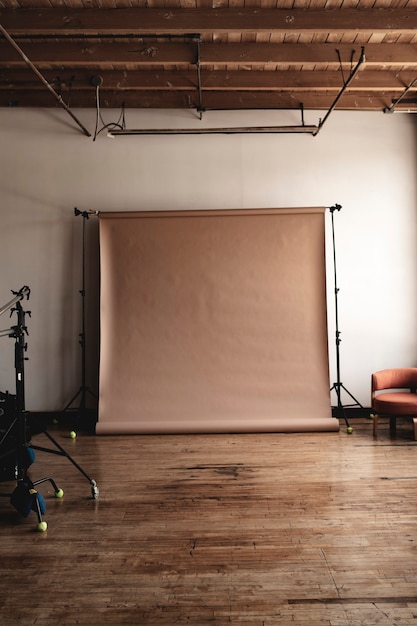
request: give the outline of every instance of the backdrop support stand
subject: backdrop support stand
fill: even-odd
[[[85,418],[87,411],[87,397],[89,393],[97,401],[97,395],[86,385],[86,307],[85,303],[86,295],[86,280],[85,276],[86,272],[86,222],[92,214],[97,215],[96,211],[81,211],[76,208],[74,208],[74,216],[82,216],[82,287],[80,291],[82,302],[82,328],[79,337],[79,343],[81,347],[81,385],[77,391],[65,407],[63,412],[74,411],[78,418]],[[73,406],[78,397],[80,400],[77,408]]]
[[[335,323],[336,329],[335,333],[336,355],[336,380],[330,388],[330,392],[335,391],[337,398],[337,406],[332,408],[336,409],[337,417],[341,416],[344,420],[346,424],[348,433],[352,433],[353,430],[348,421],[345,409],[357,406],[357,407],[364,408],[361,404],[343,384],[341,380],[340,353],[340,345],[341,341],[340,337],[341,333],[339,329],[338,302],[338,294],[339,290],[337,280],[336,249],[334,219],[334,212],[342,209],[341,205],[337,204],[329,208],[331,215],[332,234],[333,254],[334,280],[335,308]],[[352,404],[344,405],[342,401],[341,394],[343,390],[350,398],[353,402]]]

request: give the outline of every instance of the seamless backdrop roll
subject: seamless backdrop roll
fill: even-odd
[[[329,381],[325,279],[324,208],[180,212],[100,213],[101,287],[101,348],[98,434],[184,433],[334,431],[339,429],[339,422],[331,416]]]

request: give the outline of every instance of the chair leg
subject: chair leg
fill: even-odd
[[[396,418],[392,417],[390,419],[390,435],[395,437],[396,435]]]
[[[413,418],[414,432],[414,439],[417,440],[417,418]]]
[[[377,437],[378,419],[378,414],[375,413],[373,419],[373,435],[376,440]]]

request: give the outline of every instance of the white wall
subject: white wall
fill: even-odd
[[[82,217],[74,217],[74,206],[83,211],[197,209],[343,205],[335,214],[341,364],[342,382],[363,405],[370,406],[370,373],[383,367],[417,365],[417,257],[416,128],[417,116],[400,114],[333,112],[317,137],[296,134],[254,135],[143,136],[110,139],[102,132],[95,141],[84,136],[64,110],[27,110],[0,108],[0,216],[0,261],[1,265],[0,306],[10,300],[12,291],[28,284],[32,293],[24,307],[32,310],[32,317],[26,319],[29,332],[26,371],[26,405],[29,410],[62,410],[79,388],[81,352],[77,337],[81,329],[81,247]],[[127,111],[127,126],[155,128],[285,124],[300,124],[298,113],[286,112],[206,113],[201,122],[193,112]],[[98,302],[94,279],[97,272],[97,217],[86,221],[88,254],[87,276],[89,372],[88,386],[96,391],[95,361],[98,345]],[[327,211],[328,243],[330,384],[336,381],[335,360],[334,293],[330,215]],[[13,339],[0,338],[0,391],[14,391]],[[94,133],[95,111],[77,110],[75,115]],[[0,317],[0,329],[6,329],[12,322],[7,313]],[[115,121],[119,111],[103,112],[105,122]],[[320,114],[307,113],[306,124],[317,124]]]

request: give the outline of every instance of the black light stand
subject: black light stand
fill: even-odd
[[[341,341],[340,337],[341,333],[339,329],[338,306],[338,294],[339,290],[337,282],[336,249],[334,219],[334,212],[342,209],[341,205],[336,204],[333,206],[329,207],[331,215],[332,234],[333,254],[334,280],[335,308],[335,323],[336,329],[335,333],[336,353],[336,373],[337,379],[330,389],[330,392],[335,391],[337,396],[337,407],[332,407],[337,409],[337,416],[342,416],[347,426],[348,433],[351,433],[353,430],[349,423],[346,415],[345,408],[350,408],[356,406],[363,408],[363,407],[359,402],[343,384],[341,381],[340,366],[340,345]],[[341,398],[341,390],[345,391],[355,404],[343,405]]]
[[[81,384],[78,390],[65,407],[64,412],[71,410],[75,410],[78,416],[85,417],[87,409],[87,393],[97,399],[97,397],[86,384],[86,308],[85,304],[86,294],[86,241],[86,223],[90,215],[97,215],[97,211],[81,211],[76,208],[74,210],[74,216],[82,216],[83,220],[82,225],[82,287],[80,291],[82,299],[82,329],[79,335],[79,343],[81,347]],[[73,404],[78,397],[80,397],[78,408],[71,408]]]
[[[11,496],[11,502],[20,514],[27,518],[32,510],[37,514],[38,520],[37,530],[44,532],[47,528],[47,523],[41,518],[46,509],[45,501],[35,488],[39,484],[49,481],[54,490],[55,497],[62,498],[64,494],[62,489],[58,488],[54,480],[49,476],[32,482],[27,470],[34,460],[33,449],[66,457],[74,466],[90,483],[92,497],[97,500],[99,492],[96,482],[91,478],[47,431],[45,427],[33,419],[28,420],[28,414],[25,408],[25,389],[24,364],[27,347],[25,337],[28,333],[25,323],[25,315],[31,312],[24,311],[20,302],[24,298],[29,298],[30,292],[29,288],[25,286],[17,292],[12,292],[15,297],[10,302],[0,309],[0,315],[10,308],[12,313],[17,312],[17,324],[9,329],[0,331],[0,336],[7,336],[15,339],[15,376],[16,392],[12,418],[10,423],[0,436],[0,453],[6,441],[11,439],[11,445],[7,446],[6,456],[15,455],[15,471],[16,487],[12,494],[0,494]],[[32,444],[29,440],[31,431],[36,430],[36,434],[43,433],[57,449],[52,449]]]

